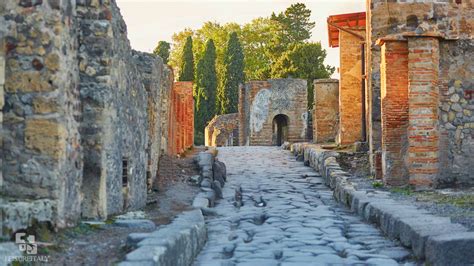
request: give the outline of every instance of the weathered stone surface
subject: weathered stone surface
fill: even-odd
[[[158,159],[163,152],[167,152],[168,127],[170,116],[170,95],[173,77],[172,71],[155,55],[131,51],[125,25],[115,1],[6,0],[1,2],[0,15],[0,122],[2,126],[2,154],[0,182],[0,192],[6,199],[6,203],[0,205],[1,212],[9,214],[1,218],[5,228],[2,233],[8,234],[31,225],[32,220],[42,216],[54,226],[60,228],[74,225],[81,215],[87,218],[105,218],[109,215],[143,207],[146,202],[147,182],[150,187],[156,177]],[[40,207],[36,213],[31,206],[37,204],[39,199],[49,202],[47,207]]]
[[[125,220],[115,220],[114,224],[117,226],[121,227],[134,228],[151,229],[152,231],[156,227],[153,221],[144,219],[127,219]]]
[[[281,146],[285,141],[294,142],[306,141],[308,139],[307,82],[301,79],[274,79],[266,81],[252,81],[241,87],[239,97],[239,145],[262,145],[266,146],[275,145]]]
[[[472,251],[474,248],[474,232],[460,232],[458,233],[452,233],[444,234],[432,237],[429,238],[426,244],[426,255],[428,263],[432,265],[470,265],[474,264],[474,255]]]
[[[126,263],[134,263],[142,265],[146,265],[150,263],[153,265],[167,265],[171,266],[178,265],[190,265],[201,249],[207,241],[207,231],[202,214],[200,210],[195,210],[182,213],[171,223],[160,228],[138,243],[138,248],[126,255],[126,260],[118,265],[129,265]]]
[[[238,113],[234,113],[232,114],[226,114],[214,117],[208,124],[205,129],[205,145],[218,147],[223,146],[238,146],[238,125],[239,121],[238,118]]]

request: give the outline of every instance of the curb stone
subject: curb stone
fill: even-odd
[[[126,255],[126,260],[118,265],[122,266],[143,265],[155,265],[172,266],[191,265],[194,260],[207,241],[207,230],[201,210],[194,210],[185,212],[176,217],[171,224],[160,226],[157,230],[146,235],[135,236],[139,242],[135,244],[138,248]]]
[[[431,265],[474,265],[474,232],[468,232],[467,228],[459,224],[451,223],[449,218],[431,215],[426,211],[397,201],[389,198],[389,193],[375,190],[357,191],[348,179],[351,175],[342,170],[335,158],[339,156],[338,152],[321,149],[318,145],[307,143],[296,143],[289,146],[290,151],[298,158],[302,157],[305,164],[320,172],[325,182],[333,191],[335,199],[345,205],[368,222],[376,224],[388,237],[399,240],[403,246],[411,248],[416,256],[420,259],[424,259]]]

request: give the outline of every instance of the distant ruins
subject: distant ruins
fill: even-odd
[[[300,79],[273,79],[266,81],[251,81],[242,86],[239,93],[239,145],[249,145],[253,146],[260,145],[266,146],[275,145],[281,146],[284,142],[303,142],[308,140],[308,122],[307,99],[307,84],[306,80]]]
[[[163,154],[177,154],[192,146],[193,132],[193,109],[192,84],[174,84],[173,72],[156,56],[132,50],[127,39],[126,26],[114,1],[28,1],[6,0],[0,3],[0,70],[0,120],[2,127],[2,145],[0,188],[1,236],[8,236],[17,230],[26,228],[37,222],[49,222],[55,227],[61,228],[73,225],[81,218],[104,219],[111,215],[145,206],[147,191],[157,179],[158,161]]]
[[[340,80],[315,80],[314,85],[315,96],[311,120],[306,111],[306,86],[303,80],[286,79],[263,81],[251,81],[241,88],[239,104],[239,145],[280,145],[284,142],[305,142],[311,139],[309,132],[314,143],[334,142],[342,146],[356,144],[357,148],[368,149],[372,174],[386,184],[396,186],[412,185],[418,189],[463,185],[474,186],[474,173],[471,169],[474,162],[474,105],[473,101],[474,67],[472,60],[474,56],[474,5],[472,1],[457,0],[430,2],[367,0],[367,12],[333,15],[328,18],[328,33],[330,46],[340,48]]]

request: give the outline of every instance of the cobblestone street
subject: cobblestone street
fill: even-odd
[[[297,161],[289,152],[273,147],[231,147],[219,149],[218,159],[227,164],[227,183],[223,190],[224,199],[220,200],[214,209],[218,214],[207,219],[209,241],[196,260],[194,265],[311,265],[334,264],[363,264],[386,265],[414,264],[411,253],[396,243],[384,237],[378,229],[364,222],[358,217],[351,214],[349,210],[337,204],[332,198],[332,191],[326,187],[319,173]]]

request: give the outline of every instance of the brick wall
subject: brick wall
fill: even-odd
[[[194,110],[193,87],[193,82],[173,82],[173,89],[171,95],[171,105],[168,148],[168,152],[170,155],[174,155],[182,153],[188,148],[192,147],[194,136]]]
[[[429,187],[436,178],[439,170],[439,157],[438,104],[439,95],[438,82],[439,60],[439,42],[437,38],[431,38],[427,37],[419,38],[415,37],[408,39],[409,59],[408,67],[409,101],[409,126],[408,130],[409,142],[409,159],[410,183],[419,187]]]
[[[244,89],[240,94],[239,117],[240,123],[239,136],[241,144],[250,145],[261,145],[265,146],[276,145],[276,132],[274,128],[274,118],[280,114],[286,116],[288,124],[286,135],[287,141],[294,142],[302,142],[307,141],[307,114],[308,116],[307,107],[303,104],[307,104],[307,84],[305,80],[299,79],[275,79],[266,81],[252,81],[245,84]]]
[[[408,49],[407,42],[399,42],[391,41],[383,44],[381,52],[382,53],[380,70],[381,74],[381,102],[382,124],[382,169],[384,182],[389,185],[393,185],[398,186],[407,184],[408,180],[408,168],[405,161],[408,145],[408,138],[407,134],[408,124]]]
[[[314,92],[313,123],[313,142],[317,143],[334,142],[338,131],[339,115],[339,81],[335,79],[322,79],[314,81]]]
[[[341,144],[351,144],[357,141],[361,140],[362,128],[362,90],[361,86],[362,72],[361,67],[362,61],[361,56],[361,40],[355,36],[341,30],[339,33],[340,59],[340,76],[339,107],[339,131],[337,141]],[[360,35],[364,35],[365,31],[357,31]]]

